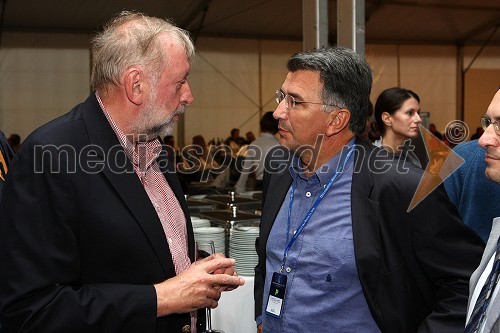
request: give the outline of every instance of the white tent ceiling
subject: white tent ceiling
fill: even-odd
[[[171,18],[180,26],[192,32],[194,36],[216,36],[246,38],[258,38],[302,40],[302,0],[164,0],[46,0],[42,1],[26,0],[2,0],[1,24],[2,31],[90,33],[97,31],[110,16],[123,9],[140,11],[155,16]],[[366,43],[437,44],[451,44],[456,45],[486,43],[500,45],[500,1],[496,0],[367,0],[365,4],[366,28]],[[334,45],[336,38],[336,29],[337,1],[329,0],[329,42]]]

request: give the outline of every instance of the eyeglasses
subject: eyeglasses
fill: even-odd
[[[323,105],[337,107],[334,105],[327,104],[316,102],[312,102],[297,100],[292,96],[290,95],[286,95],[280,90],[276,90],[275,95],[276,102],[280,105],[281,101],[285,100],[285,105],[286,109],[290,110],[295,108],[297,104],[303,104],[307,103],[310,104]]]
[[[500,122],[496,121],[491,121],[487,116],[483,116],[480,118],[481,124],[483,129],[486,130],[489,125],[493,125],[494,130],[497,135],[500,136]]]

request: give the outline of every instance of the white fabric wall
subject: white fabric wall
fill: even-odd
[[[456,118],[456,71],[457,67],[456,58],[456,49],[452,46],[431,46],[409,45],[405,46],[389,45],[368,45],[366,49],[366,58],[372,67],[374,74],[374,85],[371,99],[374,104],[378,95],[386,88],[398,86],[412,90],[418,94],[421,100],[420,104],[422,112],[430,112],[430,122],[435,123],[438,129],[443,130],[448,122]]]
[[[0,130],[4,131],[6,136],[16,132],[21,135],[22,141],[32,131],[49,120],[67,112],[88,95],[89,87],[89,60],[88,37],[79,35],[12,34],[4,33],[0,55]]]
[[[251,130],[258,135],[259,114],[275,109],[274,93],[281,85],[286,75],[285,62],[291,54],[301,50],[302,43],[298,41],[282,41],[208,38],[199,37],[196,45],[198,54],[189,77],[195,99],[185,115],[185,136],[177,142],[189,143],[194,135],[201,134],[208,140],[218,137],[226,138],[233,127],[239,128],[242,135]],[[0,58],[0,128],[7,136],[12,133],[19,133],[23,139],[38,126],[68,111],[76,104],[84,100],[89,95],[90,57],[88,48],[89,36],[84,35],[4,33]],[[420,95],[422,111],[431,112],[431,119],[442,132],[448,122],[456,118],[457,80],[457,52],[454,46],[414,45],[366,45],[366,57],[374,71],[374,84],[371,98],[373,102],[383,89],[397,85],[414,90]],[[500,70],[500,46],[487,46],[471,69]],[[469,64],[479,47],[474,46],[465,48],[465,67]],[[488,94],[486,100],[494,95]]]
[[[285,64],[288,57],[301,49],[301,43],[296,42],[244,40],[230,39],[200,38],[197,42],[198,55],[189,77],[195,100],[186,113],[186,120],[185,133],[186,143],[190,143],[193,136],[199,134],[203,135],[207,141],[215,137],[228,138],[231,128],[239,128],[242,136],[248,131],[252,131],[258,136],[260,115],[267,111],[273,111],[276,105],[274,97],[274,91],[280,87],[287,73]]]

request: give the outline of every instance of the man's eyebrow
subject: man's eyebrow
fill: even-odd
[[[291,92],[287,94],[293,97],[299,101],[302,101],[303,99],[303,98],[299,93]]]
[[[496,121],[500,121],[500,115],[497,115],[493,117],[490,117],[487,113],[483,116],[491,120]]]

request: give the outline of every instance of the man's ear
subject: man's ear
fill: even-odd
[[[336,134],[340,132],[346,127],[348,127],[350,119],[350,112],[346,109],[341,109],[331,112],[326,134],[327,136],[331,136]]]
[[[144,95],[144,87],[142,86],[144,83],[143,76],[140,70],[135,68],[131,68],[126,72],[124,82],[125,90],[127,97],[129,101],[136,105],[141,105],[143,101]]]

